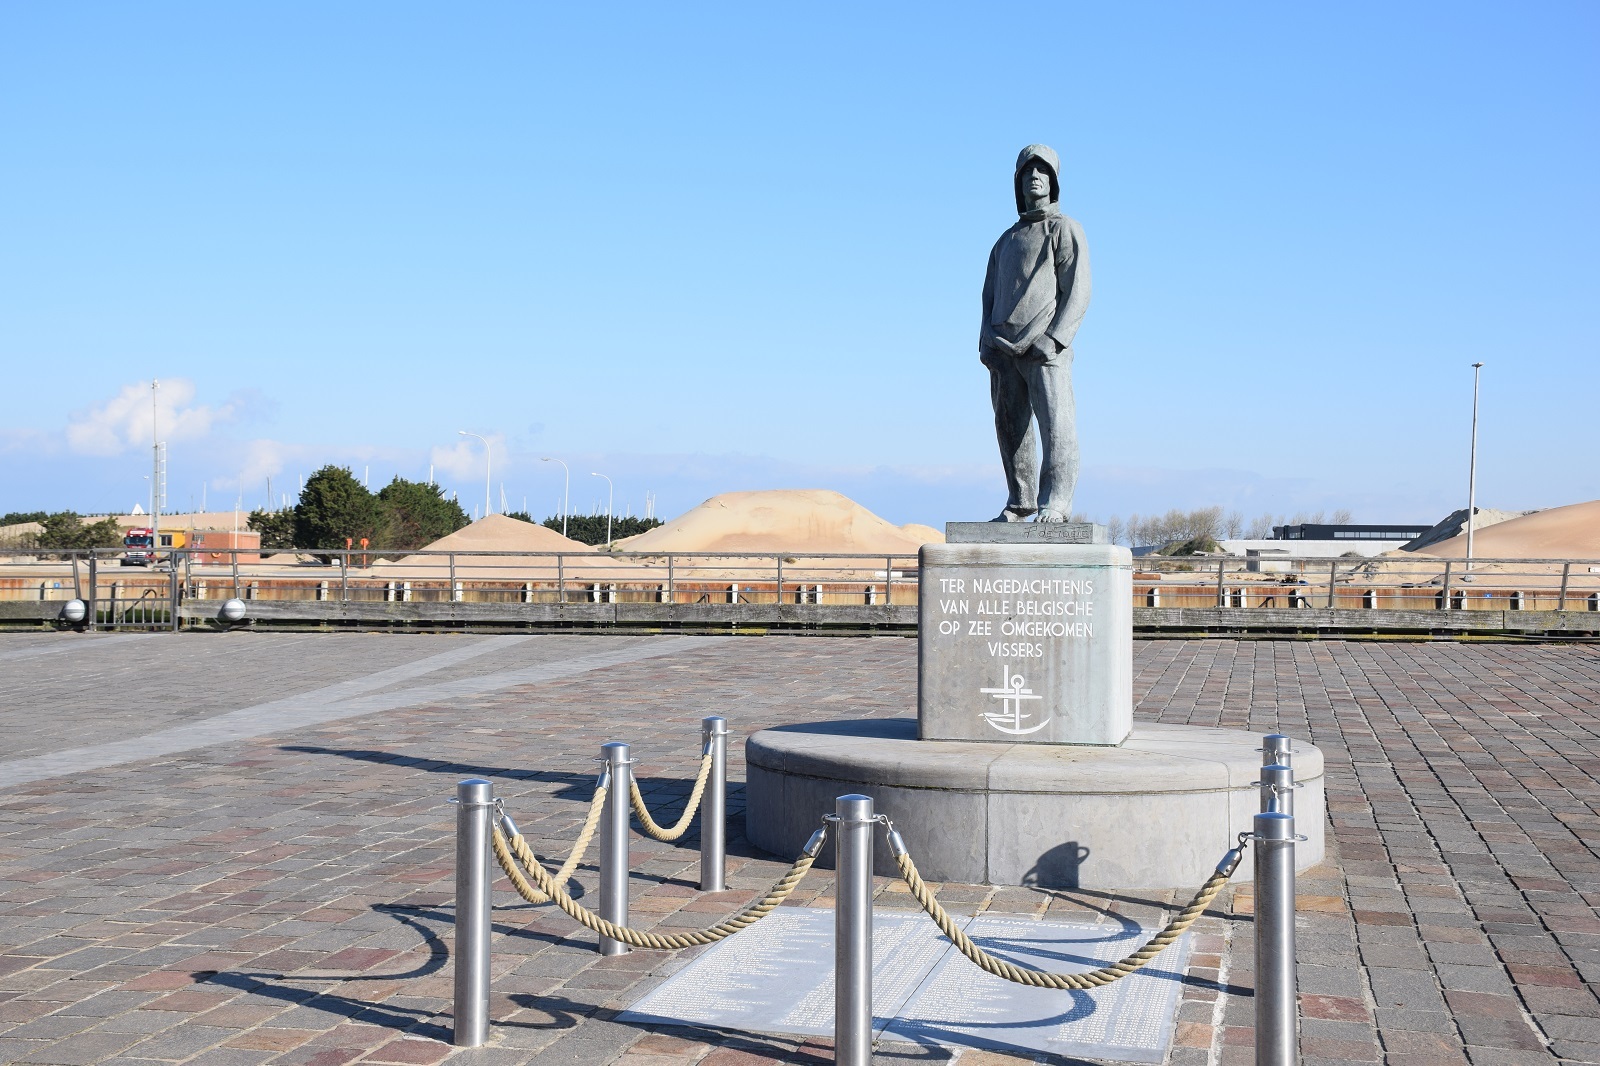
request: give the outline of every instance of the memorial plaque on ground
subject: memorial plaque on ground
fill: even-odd
[[[919,739],[1103,745],[1121,744],[1132,728],[1132,558],[1127,548],[1105,544],[1044,542],[1015,542],[1015,525],[993,523],[999,543],[960,543],[924,546],[919,577]]]
[[[1146,1063],[1164,1062],[1175,1030],[1175,1014],[1189,955],[1189,934],[1185,934],[1151,963],[1131,976],[1091,991],[1069,991],[1021,986],[983,972],[952,948],[883,1031],[883,1038],[923,1044],[961,1045],[1015,1052],[1022,1049],[1054,1055]],[[982,948],[1020,966],[1052,972],[1082,972],[1120,959],[1151,934],[1133,922],[1059,923],[984,914],[971,919],[963,931]]]
[[[877,911],[873,923],[873,1028],[884,1040],[1160,1063],[1170,1046],[1189,950],[1187,933],[1144,968],[1105,987],[1085,992],[1024,987],[985,973],[957,952],[923,913]],[[716,944],[618,1016],[623,1024],[688,1024],[726,1031],[831,1036],[834,1017],[833,910],[784,906],[756,925]],[[1064,923],[988,914],[952,917],[985,950],[1022,965],[1056,972],[1084,972],[1124,956],[1153,933],[1125,917],[1093,923]]]

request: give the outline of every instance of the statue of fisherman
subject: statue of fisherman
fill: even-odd
[[[1090,298],[1090,268],[1084,234],[1078,222],[1060,213],[1059,161],[1055,152],[1044,145],[1029,145],[1018,156],[1013,180],[1019,220],[1001,236],[990,253],[982,296],[981,361],[989,370],[996,429],[1008,490],[1006,507],[994,521],[1065,522],[1069,518],[1079,463],[1071,373],[1073,340]]]

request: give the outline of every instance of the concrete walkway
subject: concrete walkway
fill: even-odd
[[[821,1042],[619,1024],[614,1015],[684,963],[690,953],[595,957],[592,935],[559,913],[498,890],[493,1046],[454,1054],[448,1046],[452,788],[460,776],[492,775],[529,838],[559,856],[583,817],[600,742],[630,740],[652,805],[672,811],[697,763],[699,717],[726,714],[736,733],[822,717],[900,716],[914,709],[915,643],[906,639],[200,635],[0,637],[0,1063],[149,1064],[539,1063],[656,1065],[831,1061]],[[1331,862],[1301,880],[1301,982],[1306,1062],[1499,1063],[1600,1062],[1600,650],[1591,646],[1327,642],[1150,641],[1136,644],[1136,694],[1142,719],[1281,731],[1313,740],[1327,753]],[[1202,919],[1180,1011],[1173,1065],[1250,1062],[1250,896],[1242,890]],[[710,924],[765,889],[787,862],[753,853],[734,833],[729,893],[697,894],[695,837],[667,846],[637,837],[633,857],[634,923],[677,929]],[[1168,899],[945,885],[938,892],[951,909],[1085,919],[1105,914],[1155,920]],[[831,875],[814,872],[793,902],[827,907]],[[910,908],[902,886],[880,879],[879,907]],[[927,1062],[929,1051],[885,1044],[882,1061]],[[1015,1061],[1000,1053],[965,1051],[963,1064]],[[743,782],[742,744],[734,745],[730,778]],[[729,802],[735,831],[743,824],[739,790]]]

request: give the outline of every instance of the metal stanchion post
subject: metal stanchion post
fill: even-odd
[[[705,792],[701,801],[700,824],[700,889],[706,892],[719,892],[725,889],[726,762],[727,736],[726,720],[719,716],[708,716],[702,720],[703,750],[713,757]]]
[[[1298,1060],[1295,954],[1295,838],[1293,816],[1272,811],[1254,816],[1255,870],[1255,1066],[1295,1066]]]
[[[606,798],[601,823],[599,914],[614,925],[626,926],[629,919],[629,901],[628,896],[631,778],[630,745],[614,741],[601,747],[601,760],[610,772],[610,788]],[[614,956],[628,953],[631,949],[624,943],[602,935],[599,939],[598,950],[602,956]]]
[[[98,628],[98,617],[97,591],[98,579],[97,555],[91,550],[88,559],[88,567],[87,630],[93,632]]]
[[[1274,733],[1267,735],[1263,738],[1262,761],[1263,766],[1275,765],[1292,766],[1292,739],[1286,735]]]
[[[1287,765],[1268,765],[1261,768],[1259,781],[1261,806],[1262,813],[1273,811],[1293,816],[1295,784],[1293,769]]]
[[[489,867],[493,784],[487,780],[475,778],[459,781],[457,789],[454,951],[454,1018],[453,1045],[460,1047],[478,1047],[487,1041],[489,1024],[490,932],[491,913]]]
[[[872,1038],[872,888],[874,816],[872,798],[854,794],[837,797],[835,817],[836,872],[835,967],[835,1062],[841,1066],[870,1066]]]

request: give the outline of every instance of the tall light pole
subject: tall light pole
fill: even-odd
[[[490,477],[492,457],[492,452],[488,440],[481,435],[460,429],[459,434],[477,438],[484,443],[486,451],[486,477],[484,518],[492,513],[491,508],[491,482]]]
[[[1466,526],[1466,568],[1470,569],[1473,552],[1475,501],[1476,438],[1477,432],[1479,397],[1479,384],[1482,362],[1476,362],[1472,364],[1474,371],[1474,381],[1469,470],[1469,503]]]
[[[154,548],[159,546],[161,451],[159,436],[157,394],[159,387],[159,380],[152,380],[152,419],[153,461],[151,481],[151,517],[153,533],[151,559],[154,560]]]
[[[612,536],[612,508],[614,500],[614,487],[610,478],[603,474],[592,472],[591,476],[601,477],[607,481],[608,485],[607,537],[607,550],[610,551]]]
[[[562,508],[562,536],[567,537],[567,517],[569,510],[570,470],[565,462],[559,459],[551,457],[541,457],[541,461],[555,461],[562,465],[565,475]]]

